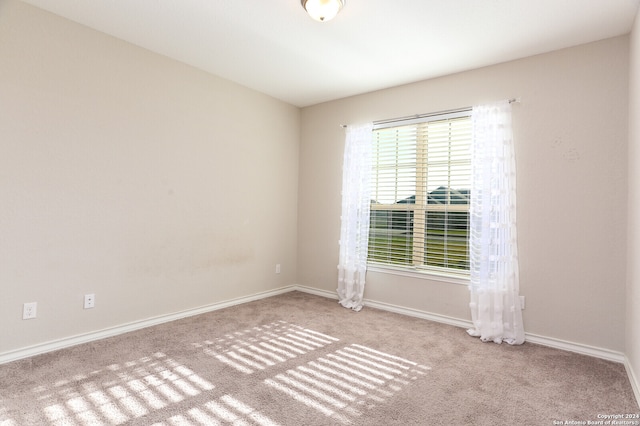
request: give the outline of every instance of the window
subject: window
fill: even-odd
[[[426,116],[414,119],[376,124],[373,131],[373,156],[372,191],[368,261],[372,265],[379,264],[407,269],[468,276],[469,264],[468,245],[469,223],[469,203],[471,172],[471,110],[464,110],[451,113]]]

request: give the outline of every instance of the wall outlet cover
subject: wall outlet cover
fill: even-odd
[[[86,294],[84,297],[84,309],[90,309],[95,307],[95,294]]]
[[[30,302],[28,303],[24,303],[23,308],[23,320],[36,318],[37,314],[37,302]]]

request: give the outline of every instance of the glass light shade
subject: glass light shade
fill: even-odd
[[[345,0],[301,0],[302,5],[310,16],[314,19],[321,22],[329,21],[335,17],[344,5]]]

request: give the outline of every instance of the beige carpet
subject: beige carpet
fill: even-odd
[[[336,301],[298,292],[294,292],[7,364],[0,365],[0,425],[228,425],[553,425],[555,421],[598,421],[598,416],[640,412],[623,365],[527,343],[519,347],[482,343],[461,329],[369,308],[357,313],[341,308]]]

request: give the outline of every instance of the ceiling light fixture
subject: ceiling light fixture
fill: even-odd
[[[310,16],[315,20],[322,22],[328,21],[334,18],[339,12],[345,4],[345,0],[301,0],[301,4]]]

